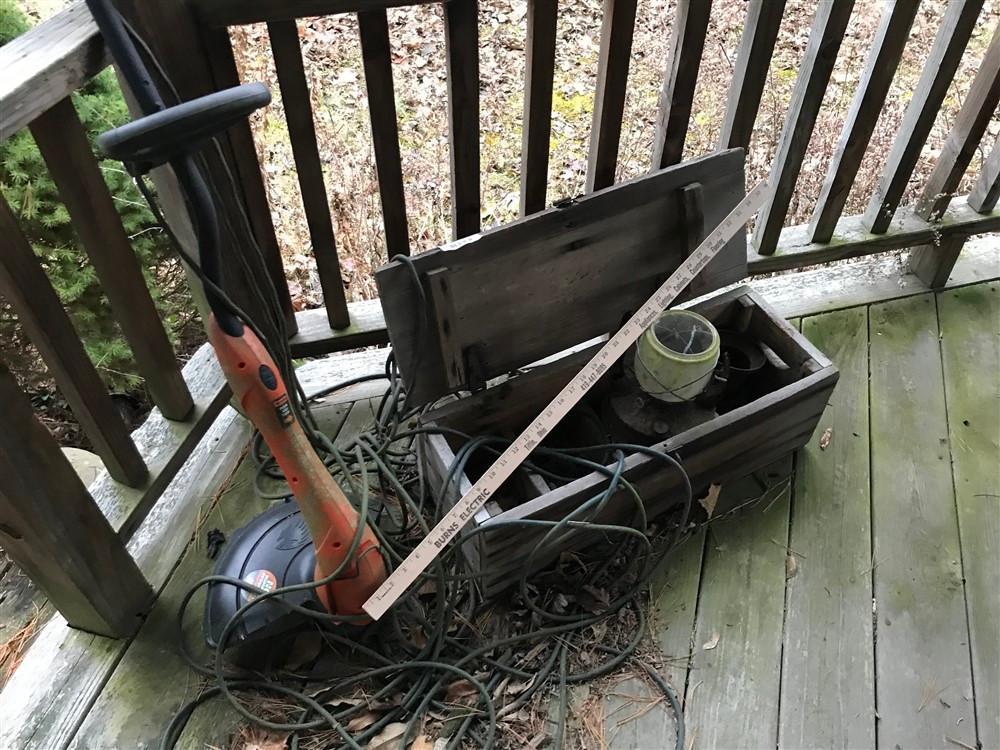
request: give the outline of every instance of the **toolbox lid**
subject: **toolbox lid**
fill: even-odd
[[[615,331],[633,313],[745,196],[743,149],[733,149],[698,158],[568,201],[522,219],[453,242],[403,261],[390,262],[375,273],[393,351],[401,373],[412,386],[408,402],[415,407],[454,391],[481,388],[487,380],[532,363],[599,335]],[[704,294],[747,277],[745,234],[739,232],[690,285],[688,297]]]

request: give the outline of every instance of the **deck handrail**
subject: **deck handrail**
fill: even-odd
[[[83,2],[79,0],[0,48],[0,125],[0,141],[5,140],[29,124],[37,117],[72,93],[111,63],[95,23]]]
[[[157,409],[151,420],[170,426],[167,445],[157,444],[155,454],[139,449],[123,424],[9,205],[0,198],[0,291],[16,311],[111,475],[97,482],[105,500],[110,487],[121,496],[98,533],[117,550],[102,557],[66,528],[55,529],[74,554],[39,565],[16,526],[30,510],[26,493],[7,487],[9,472],[0,472],[0,543],[50,595],[68,621],[108,635],[127,635],[134,621],[115,610],[114,600],[146,601],[141,575],[114,576],[102,591],[99,576],[154,504],[225,404],[229,393],[209,353],[181,373],[69,95],[110,64],[98,31],[83,1],[79,0],[0,49],[0,141],[30,128],[134,354]],[[841,214],[908,38],[915,11],[911,3],[888,4],[811,223],[784,227],[791,198],[853,2],[819,5],[771,172],[774,193],[759,219],[748,258],[751,274],[787,270],[900,248],[914,248],[910,270],[931,287],[945,283],[967,237],[1000,228],[1000,141],[994,146],[969,197],[953,196],[1000,100],[1000,32],[995,34],[918,205],[899,207],[899,198],[969,39],[984,0],[951,0],[906,115],[869,210],[855,217]],[[386,8],[432,1],[426,0],[119,0],[121,12],[149,45],[182,100],[240,83],[228,27],[266,22],[325,303],[318,310],[293,311],[250,125],[243,122],[226,133],[206,167],[220,184],[236,183],[219,205],[224,216],[246,216],[287,322],[294,356],[316,356],[340,349],[386,343],[388,337],[378,300],[347,303],[316,139],[309,87],[295,20],[336,13],[357,13],[388,254],[410,253]],[[478,0],[447,0],[444,4],[453,239],[481,231]],[[528,4],[520,214],[545,209],[558,5],[556,0],[535,0]],[[586,189],[601,189],[614,184],[637,0],[605,0]],[[682,155],[709,19],[709,2],[678,0],[660,98],[651,168],[674,164]],[[784,0],[750,0],[718,147],[748,146],[784,9]],[[15,451],[15,444],[0,445],[0,468],[31,458],[58,468],[46,473],[45,496],[30,503],[82,503],[78,487],[64,487],[65,468],[51,437],[32,429],[35,452]],[[168,221],[188,251],[196,256],[185,206],[168,171],[153,174]],[[233,297],[249,299],[248,277],[230,284]],[[2,367],[0,384],[13,400],[23,399]],[[79,565],[96,575],[78,576]],[[88,509],[88,524],[101,524]]]

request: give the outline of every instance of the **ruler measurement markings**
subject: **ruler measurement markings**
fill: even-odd
[[[766,184],[762,182],[757,184],[652,295],[608,341],[499,457],[474,485],[448,512],[365,603],[362,608],[377,621],[411,585],[442,549],[486,502],[496,490],[518,467],[524,458],[543,439],[592,387],[600,377],[704,268],[759,208],[765,198]]]

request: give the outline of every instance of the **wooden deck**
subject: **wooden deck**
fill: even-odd
[[[801,330],[841,368],[841,381],[810,445],[782,464],[724,488],[720,502],[735,505],[771,486],[761,499],[697,531],[657,575],[652,592],[655,634],[668,658],[662,668],[685,698],[689,747],[999,748],[1000,740],[1000,584],[1000,283],[993,281],[801,317]],[[215,527],[229,532],[266,506],[252,489],[252,468],[246,460],[234,470],[216,500],[206,492],[207,513],[177,567],[164,572],[165,587],[145,626],[130,643],[81,634],[66,646],[65,627],[49,621],[0,696],[0,747],[133,748],[151,745],[180,703],[196,695],[201,684],[176,655],[173,620],[181,594],[212,567],[205,550],[205,533]],[[672,722],[660,705],[642,713],[652,700],[643,683],[623,677],[604,687],[604,738],[612,748],[661,748],[672,744]],[[199,710],[188,725],[183,747],[227,747],[239,720],[216,701]],[[355,403],[325,402],[319,413],[341,440],[361,429],[372,413],[366,390]],[[54,671],[39,676],[45,648],[62,653]],[[192,643],[200,639],[198,622],[188,627]]]

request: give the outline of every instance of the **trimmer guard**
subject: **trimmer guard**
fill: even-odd
[[[287,501],[269,509],[238,530],[224,546],[215,567],[215,574],[241,579],[265,591],[313,581],[315,569],[315,555],[309,531],[296,504]],[[255,653],[263,642],[287,635],[310,620],[284,607],[276,600],[263,602],[249,610],[230,634],[225,648],[240,662],[240,652],[251,645]],[[205,608],[204,631],[206,640],[213,648],[218,645],[225,627],[235,613],[255,597],[253,592],[228,583],[213,583],[208,585]],[[312,589],[282,595],[284,601],[324,611]],[[255,662],[259,662],[260,653],[256,653]]]

